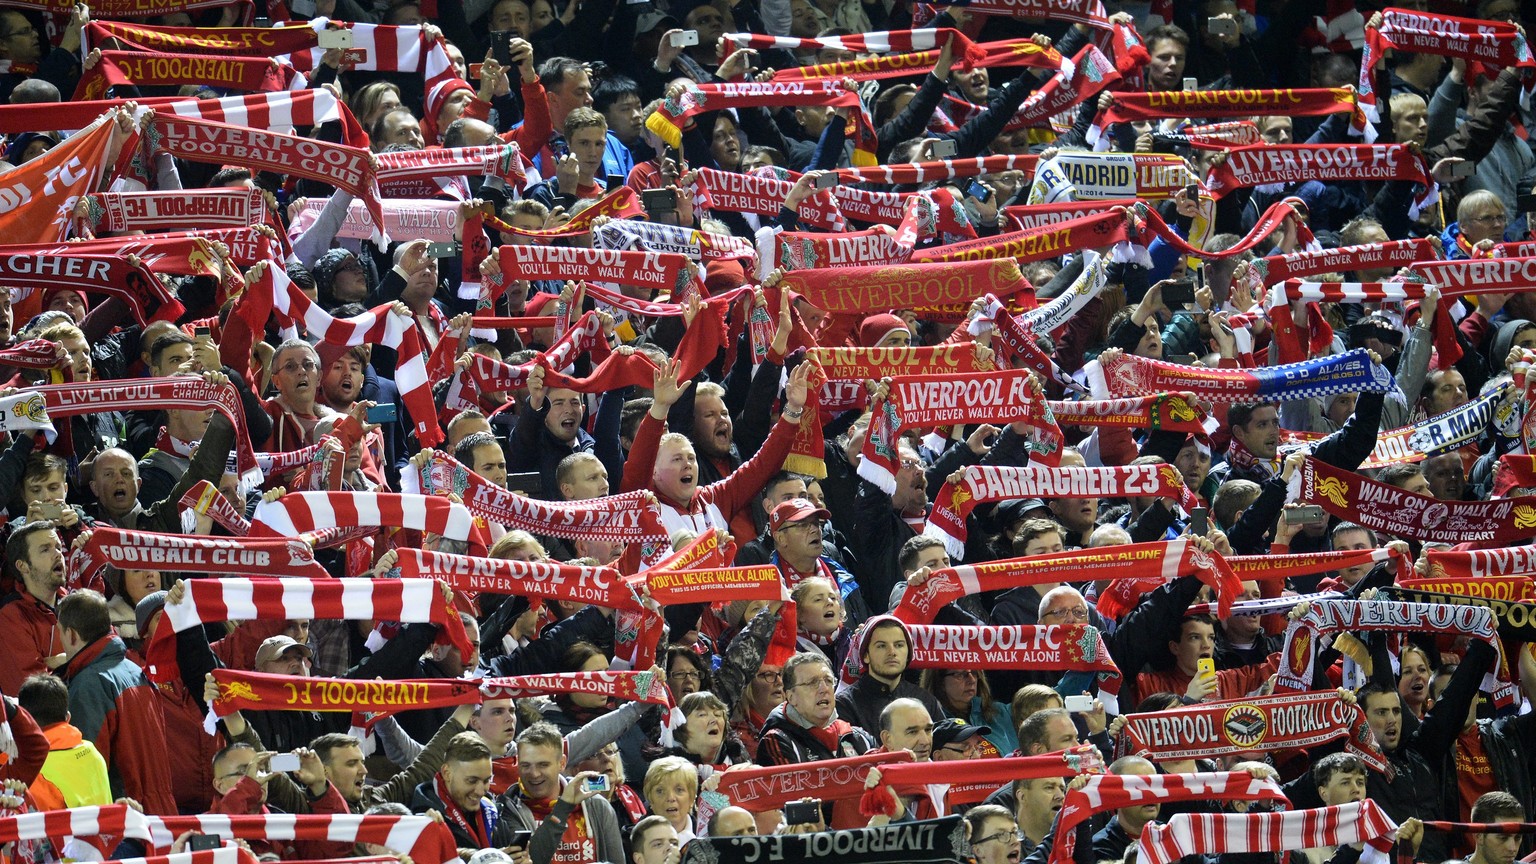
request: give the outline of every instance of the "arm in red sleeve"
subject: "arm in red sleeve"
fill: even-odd
[[[34,719],[12,699],[5,699],[4,709],[9,722],[10,732],[18,752],[16,756],[0,767],[0,779],[19,781],[29,786],[36,780],[49,754],[49,741]]]
[[[776,423],[759,451],[729,476],[704,489],[705,496],[716,504],[727,520],[750,503],[772,476],[780,470],[796,435],[797,426],[781,417]]]
[[[345,842],[312,840],[308,841],[294,841],[295,852],[300,858],[312,860],[324,860],[348,857],[352,853],[353,845]],[[350,815],[351,811],[347,803],[333,783],[327,783],[326,793],[319,798],[310,802],[310,814]]]
[[[1126,465],[1139,456],[1139,450],[1129,427],[1111,427],[1105,426],[1097,429],[1100,462],[1106,466],[1121,466]]]
[[[638,428],[626,461],[620,492],[628,492],[649,488],[653,476],[655,463],[658,453],[660,437],[666,430],[666,422],[657,420],[647,412]]]
[[[548,145],[553,130],[544,88],[536,78],[533,82],[522,84],[521,91],[524,108],[523,124],[512,132],[512,140],[519,145],[521,152],[531,160]]]

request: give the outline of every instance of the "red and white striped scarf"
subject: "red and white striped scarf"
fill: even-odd
[[[1368,800],[1308,810],[1239,814],[1217,813],[1177,813],[1165,824],[1150,823],[1144,827],[1138,842],[1138,860],[1147,864],[1170,864],[1186,856],[1279,852],[1367,843],[1360,860],[1369,864],[1384,864],[1397,826],[1373,800]]]
[[[1032,154],[1022,155],[1000,154],[963,159],[949,159],[927,162],[838,169],[836,173],[841,180],[851,183],[864,182],[890,184],[914,184],[977,176],[1011,170],[1019,170],[1032,175],[1039,157]]]
[[[109,411],[132,410],[218,410],[234,426],[235,448],[238,469],[243,483],[259,483],[262,478],[245,428],[243,407],[240,403],[238,391],[230,384],[212,385],[195,376],[48,385],[33,388],[44,395],[49,415],[56,418]]]
[[[1288,802],[1281,788],[1269,777],[1255,777],[1245,772],[1207,772],[1203,773],[1156,775],[1093,775],[1079,788],[1069,789],[1058,815],[1056,844],[1049,859],[1050,864],[1070,864],[1075,850],[1076,826],[1094,814],[1152,802],[1168,803],[1199,800]]]
[[[273,92],[204,100],[187,97],[153,97],[136,99],[137,104],[164,112],[277,131],[338,121],[343,124],[345,144],[367,147],[367,140],[349,109],[331,91],[323,89]],[[75,130],[84,128],[104,112],[124,104],[129,100],[115,99],[76,102],[0,105],[0,133],[10,134],[41,129]]]
[[[160,856],[153,856],[112,860],[105,864],[256,864],[257,859],[247,848],[237,845],[231,844],[222,846],[216,849],[184,852]],[[386,860],[392,861],[397,859],[390,858]],[[355,860],[351,864],[358,864]]]
[[[1103,90],[1121,81],[1121,73],[1116,70],[1115,64],[1091,43],[1062,65],[1070,69],[1056,72],[1043,86],[1027,97],[1004,127],[1004,132],[1014,132],[1027,128],[1050,126],[1052,119],[1097,95]],[[946,92],[943,98],[944,109],[937,112],[929,127],[935,131],[953,131],[986,112],[986,106],[973,103]]]
[[[933,67],[941,53],[937,48],[919,51],[873,56],[860,56],[853,59],[776,70],[770,80],[775,83],[814,80],[842,80],[867,81],[921,74]],[[1062,57],[1055,49],[1022,39],[999,41],[976,44],[960,35],[953,51],[957,68],[1023,66],[1041,69],[1071,71],[1072,61]]]
[[[418,25],[404,26],[335,22],[322,17],[310,19],[307,23],[317,32],[337,26],[352,32],[353,46],[349,50],[359,60],[349,67],[359,71],[387,71],[422,74],[424,81],[423,95],[428,94],[441,82],[456,77],[457,73],[441,36],[429,41],[426,28]],[[318,68],[325,49],[317,46],[304,51],[294,52],[288,58],[295,68],[306,72]]]
[[[461,618],[449,605],[438,583],[431,580],[372,579],[368,577],[330,578],[227,578],[186,580],[186,597],[179,603],[164,606],[169,626],[160,626],[146,647],[147,673],[157,683],[176,679],[177,668],[175,633],[203,623],[271,619],[316,619],[397,621],[404,623],[434,623],[441,628],[448,641],[468,657],[473,653]]]
[[[147,841],[151,839],[151,828],[148,818],[138,811],[122,804],[85,806],[61,810],[42,811],[0,816],[0,843],[76,837],[82,838],[104,836],[129,838]]]
[[[423,446],[434,446],[443,440],[425,369],[425,354],[418,331],[411,319],[393,314],[391,305],[382,305],[350,319],[336,319],[308,298],[290,279],[281,267],[269,266],[260,282],[251,286],[235,309],[255,332],[261,332],[270,313],[275,311],[286,321],[302,322],[306,333],[334,345],[350,347],[370,343],[392,348],[397,352],[396,380],[418,441]]]
[[[168,849],[176,837],[188,831],[203,834],[216,834],[228,839],[261,839],[273,841],[313,840],[346,843],[371,843],[404,854],[420,864],[453,864],[459,860],[452,835],[445,824],[424,816],[355,815],[351,814],[287,814],[266,813],[249,815],[220,815],[145,817],[156,849]]]
[[[937,2],[922,5],[933,7],[957,7],[975,15],[997,15],[1028,19],[1043,19],[1074,23],[1105,30],[1110,28],[1106,10],[1101,0],[968,0],[968,2]],[[932,20],[933,15],[927,14],[922,20]],[[919,16],[914,12],[914,24]]]
[[[181,513],[181,523],[184,533],[191,534],[196,526],[195,517],[204,514],[235,536],[245,536],[249,531],[250,524],[241,511],[236,510],[215,485],[206,480],[201,480],[186,492],[178,502]]]
[[[14,367],[36,369],[50,369],[60,366],[63,361],[58,344],[44,339],[29,339],[7,348],[0,349],[0,365]]]
[[[306,491],[287,493],[276,500],[259,502],[252,516],[253,533],[292,537],[328,528],[359,526],[403,528],[437,534],[447,538],[463,541],[468,539],[472,521],[467,507],[444,497],[403,493]]]
[[[101,52],[99,61],[80,77],[74,94],[77,99],[96,100],[102,98],[111,87],[126,85],[142,86],[197,85],[244,91],[270,92],[307,89],[309,82],[305,75],[289,65],[274,62],[267,57],[210,56],[195,54],[107,50]]]

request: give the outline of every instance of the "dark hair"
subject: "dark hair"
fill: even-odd
[[[310,744],[310,749],[314,750],[322,762],[328,765],[331,760],[333,751],[350,747],[362,747],[361,742],[355,736],[338,733],[328,733],[315,738]]]
[[[565,81],[567,77],[585,71],[585,66],[582,62],[569,57],[556,56],[547,59],[539,65],[538,70],[539,83],[547,91],[560,87]]]
[[[1049,726],[1052,720],[1059,717],[1071,720],[1071,714],[1064,708],[1047,708],[1035,712],[1023,720],[1019,728],[1018,736],[1020,753],[1030,755],[1030,747],[1034,745],[1046,746]]]
[[[1330,533],[1330,541],[1336,540],[1339,534],[1352,531],[1356,531],[1365,532],[1369,538],[1369,542],[1374,546],[1377,542],[1376,534],[1373,530],[1357,523],[1345,521],[1337,524]]]
[[[208,187],[213,188],[253,179],[254,175],[249,169],[241,167],[227,167],[217,171],[208,182]]]
[[[68,463],[64,458],[52,453],[33,453],[28,456],[22,477],[23,482],[57,473],[68,475]]]
[[[371,129],[368,130],[371,139],[376,140],[382,139],[388,118],[393,115],[400,112],[404,112],[416,119],[414,113],[409,109],[403,106],[398,106],[387,111],[378,117],[375,121]]]
[[[903,573],[908,573],[915,569],[916,562],[920,554],[924,551],[935,546],[944,547],[943,541],[928,535],[920,534],[912,537],[905,541],[899,551],[899,567]]]
[[[1142,36],[1142,40],[1149,52],[1157,41],[1170,40],[1177,42],[1187,50],[1190,45],[1190,39],[1187,33],[1181,28],[1172,24],[1165,24],[1154,28]]]
[[[599,648],[589,641],[576,641],[567,648],[561,657],[560,672],[577,672],[592,658],[598,656],[606,656]]]
[[[1277,404],[1272,402],[1258,402],[1254,403],[1242,403],[1233,405],[1228,412],[1228,427],[1247,427],[1251,421],[1252,413],[1261,408],[1274,408],[1278,410]]]
[[[709,690],[711,685],[709,665],[701,654],[692,647],[685,645],[671,645],[667,650],[664,658],[663,667],[669,675],[679,660],[690,663],[700,672],[701,679],[699,686],[699,690]]]
[[[5,565],[8,573],[17,583],[24,583],[23,577],[15,569],[17,562],[26,560],[29,540],[33,534],[43,531],[55,531],[54,526],[49,520],[28,522],[15,529],[7,540],[5,548]]]
[[[1371,681],[1360,688],[1356,693],[1356,701],[1364,710],[1369,697],[1384,694],[1390,695],[1395,699],[1400,699],[1399,695],[1395,687],[1390,687],[1380,682]]]
[[[56,609],[58,627],[62,630],[74,630],[86,644],[93,643],[111,633],[112,629],[107,602],[103,595],[91,589],[81,589],[67,595],[58,602]]]
[[[194,340],[181,331],[177,330],[165,334],[157,338],[150,347],[149,358],[152,365],[158,365],[164,352],[169,348],[175,345],[190,345],[195,344]]]
[[[1508,821],[1513,822],[1523,821],[1525,817],[1525,810],[1519,799],[1509,793],[1501,791],[1493,791],[1482,795],[1475,801],[1470,813],[1470,821],[1487,823]]]
[[[620,75],[614,75],[603,79],[594,86],[591,92],[592,108],[600,112],[604,112],[616,102],[627,96],[633,96],[644,101],[638,84],[631,78]]]
[[[456,735],[451,738],[443,754],[442,760],[443,764],[459,762],[467,762],[490,758],[492,754],[488,745],[477,733],[467,731]]]
[[[1341,773],[1366,775],[1367,770],[1365,764],[1359,757],[1352,754],[1339,752],[1327,755],[1315,763],[1312,769],[1312,778],[1316,787],[1320,789],[1328,784],[1334,774]]]
[[[1145,697],[1136,707],[1133,713],[1140,714],[1169,710],[1183,705],[1183,701],[1178,695],[1168,692],[1155,692]]]
[[[28,677],[21,686],[17,695],[18,704],[31,715],[38,725],[45,728],[67,720],[69,712],[69,694],[68,687],[63,680],[51,674],[40,673]]]
[[[472,469],[474,462],[474,450],[486,445],[500,447],[499,443],[493,434],[486,432],[477,432],[469,435],[459,441],[454,450],[454,458]]]
[[[1416,463],[1399,463],[1386,466],[1380,472],[1378,476],[1379,481],[1394,486],[1400,486],[1410,478],[1416,476],[1422,476],[1422,467]]]

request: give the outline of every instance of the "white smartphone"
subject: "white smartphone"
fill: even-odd
[[[292,753],[279,753],[272,756],[269,763],[269,770],[274,773],[281,772],[289,772],[298,770],[300,766],[300,757]]]
[[[1076,695],[1064,697],[1064,708],[1073,713],[1091,713],[1093,710],[1093,697],[1088,695]]]
[[[672,46],[676,48],[695,46],[699,45],[699,35],[697,30],[685,30],[672,37]]]
[[[354,47],[354,35],[350,29],[326,29],[317,32],[317,45],[322,49],[345,49]]]

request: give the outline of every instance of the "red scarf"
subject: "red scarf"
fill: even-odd
[[[878,164],[873,124],[856,91],[845,88],[841,81],[803,81],[727,83],[693,85],[674,98],[669,98],[646,121],[647,128],[672,147],[680,147],[683,127],[696,114],[728,108],[744,108],[762,106],[776,109],[788,106],[809,105],[848,109],[855,112],[853,134],[855,145],[853,164],[860,167]]]
[[[0,365],[23,368],[38,369],[52,369],[61,366],[60,349],[57,343],[41,339],[29,339],[7,348],[0,349]]]
[[[209,706],[215,716],[224,717],[236,711],[291,710],[330,712],[371,712],[396,713],[401,711],[479,703],[482,698],[477,681],[461,679],[401,679],[386,681],[359,681],[351,679],[282,675],[221,668],[211,672],[219,687],[219,697]]]
[[[1536,496],[1495,500],[1442,502],[1430,496],[1415,494],[1309,458],[1303,464],[1301,474],[1301,503],[1321,505],[1330,515],[1360,524],[1381,534],[1415,540],[1452,543],[1483,542],[1509,543],[1529,538],[1531,527],[1536,525]]]
[[[261,190],[224,188],[220,189],[175,190],[128,193],[120,192],[97,193],[88,197],[89,212],[86,218],[90,231],[161,231],[183,229],[190,220],[207,227],[243,228],[266,223],[266,209]]]
[[[615,609],[639,610],[643,608],[634,592],[616,569],[547,562],[503,560],[402,548],[397,550],[400,575],[405,578],[427,578],[443,580],[456,590],[471,593],[513,594],[528,597],[536,609],[546,597]]]
[[[1474,581],[1486,579],[1529,579],[1532,574],[1536,574],[1536,546],[1515,546],[1498,549],[1450,550],[1430,550],[1426,552],[1431,576],[1436,579],[1445,579]],[[1518,593],[1523,595],[1500,598],[1525,601],[1529,592],[1522,589]]]
[[[471,817],[451,796],[441,773],[437,772],[433,776],[434,790],[444,806],[444,816],[473,839],[479,848],[490,847],[490,836],[496,812],[483,798],[478,802],[478,811]]]
[[[1253,261],[1249,273],[1264,287],[1292,280],[1334,272],[1349,272],[1388,268],[1395,269],[1418,262],[1435,260],[1436,254],[1428,237],[1329,249],[1273,255]]]
[[[980,803],[999,788],[1020,779],[1065,778],[1083,774],[1099,774],[1105,770],[1103,760],[1095,747],[1084,745],[1057,752],[1034,756],[968,760],[961,777],[949,778],[954,782],[947,782],[935,777],[935,766],[930,763],[900,763],[881,767],[881,784],[893,787],[902,795],[927,794],[936,813],[944,813],[957,806]]]
[[[1227,160],[1213,169],[1205,184],[1213,197],[1219,199],[1237,189],[1266,184],[1287,183],[1314,180],[1328,182],[1368,180],[1405,180],[1417,183],[1431,191],[1415,200],[1415,212],[1435,200],[1434,186],[1423,156],[1415,153],[1402,144],[1306,144],[1278,145],[1263,144],[1230,149]]]
[[[137,322],[143,325],[159,320],[174,320],[184,315],[185,309],[166,285],[152,275],[142,263],[135,265],[122,258],[109,255],[65,254],[35,254],[27,257],[9,256],[0,259],[0,277],[7,285],[27,290],[46,291],[52,287],[63,286],[90,294],[114,297],[126,303]]]
[[[972,177],[1017,169],[1027,174],[1033,174],[1039,157],[1035,155],[996,154],[962,159],[947,159],[927,162],[840,169],[836,171],[839,179],[849,183],[917,184]]]
[[[698,169],[694,187],[696,207],[706,211],[718,210],[769,216],[777,216],[783,208],[783,203],[794,182],[772,177],[744,174],[705,167]],[[846,230],[847,225],[830,191],[820,189],[803,200],[796,212],[801,222],[810,227],[827,230]]]
[[[1204,421],[1207,416],[1202,408],[1183,394],[1175,393],[1164,393],[1159,395],[1096,400],[1058,401],[1052,400],[1048,402],[1059,424],[1064,427],[1127,428],[1180,432],[1195,435],[1205,435]]]
[[[1338,113],[1358,113],[1355,91],[1345,88],[1286,89],[1273,90],[1200,90],[1149,92],[1117,92],[1111,106],[1097,114],[1088,133],[1090,143],[1099,140],[1102,130],[1113,124],[1168,118],[1198,117],[1203,118],[1247,118],[1255,115],[1320,116]]]
[[[393,198],[429,198],[444,193],[451,184],[446,182],[466,175],[498,178],[513,188],[522,189],[527,183],[524,160],[516,143],[455,148],[431,148],[420,150],[376,154],[377,178],[381,194]]]
[[[689,269],[687,256],[673,253],[639,252],[539,245],[506,244],[497,248],[496,252],[504,279],[555,280],[582,280],[600,282],[614,282],[670,293],[674,300],[684,298],[690,289],[698,291],[700,287]]]
[[[1369,728],[1362,706],[1342,701],[1337,691],[1320,691],[1269,697],[1233,699],[1188,705],[1151,713],[1126,715],[1121,735],[1124,752],[1158,761],[1201,759],[1314,747],[1344,738],[1346,750],[1363,759],[1374,771],[1389,772],[1389,765]]]
[[[1042,396],[1032,384],[1030,370],[1002,370],[994,372],[951,375],[903,376],[893,379],[888,398],[872,407],[872,414],[857,473],[889,494],[894,491],[899,464],[898,437],[904,429],[971,423],[1023,423],[1029,428],[1028,445],[1045,465],[1059,463],[1063,436]]]
[[[165,113],[155,113],[156,148],[191,161],[218,164],[238,163],[259,170],[325,182],[342,189],[364,201],[377,227],[385,225],[373,164],[373,155],[364,149],[285,134]],[[381,233],[376,240],[386,240]]]
[[[125,382],[109,381],[39,386],[33,389],[43,394],[50,417],[63,417],[122,410],[218,410],[234,427],[238,472],[243,480],[259,483],[261,476],[244,425],[244,414],[237,391],[231,384],[211,385],[197,377],[183,376],[169,378],[135,379]]]
[[[1078,249],[1104,247],[1128,239],[1126,214],[1109,210],[1010,233],[916,251],[910,259],[914,262],[954,262],[1008,258],[1024,263],[1058,257]]]
[[[832,313],[868,313],[902,309],[920,310],[965,308],[974,300],[989,293],[1001,297],[1012,295],[1028,287],[1014,260],[970,260],[962,264],[938,263],[872,267],[848,267],[791,271],[784,274],[780,290],[790,290],[815,307]],[[776,308],[778,299],[770,294],[768,306]]]
[[[856,81],[879,80],[911,76],[924,73],[932,69],[940,54],[938,49],[862,57],[851,60],[776,70],[770,81],[776,82],[811,81],[851,78]],[[980,66],[985,68],[1019,66],[1056,71],[1065,67],[1067,61],[1053,48],[1040,46],[1029,40],[1019,39],[976,44],[959,34],[953,49],[957,69]]]
[[[966,519],[977,504],[1011,499],[1034,498],[1052,498],[1153,497],[1175,499],[1188,510],[1198,503],[1177,469],[1170,464],[1101,467],[969,466],[963,469],[964,478],[958,486],[947,479],[936,495],[924,534],[940,537],[956,558],[962,554],[967,535]]]
[[[182,512],[182,525],[184,533],[192,533],[196,515],[206,515],[235,536],[245,536],[249,530],[249,523],[245,518],[211,482],[202,479],[184,494],[179,502],[179,508]]]
[[[434,453],[432,462],[422,471],[410,470],[402,474],[402,488],[408,491],[420,491],[430,496],[458,493],[472,514],[507,527],[570,540],[591,539],[624,544],[667,540],[667,532],[661,522],[654,498],[648,490],[570,502],[551,502],[528,498],[490,483],[446,454]]]
[[[100,100],[112,86],[157,86],[194,84],[243,91],[275,91],[305,89],[308,80],[290,65],[275,63],[268,57],[211,56],[202,54],[144,53],[133,51],[106,50],[101,52],[100,61],[80,77],[73,99]]]
[[[1386,864],[1396,826],[1372,799],[1309,810],[1236,814],[1220,813],[1177,813],[1165,824],[1150,823],[1144,827],[1138,845],[1138,860],[1150,864],[1171,864],[1187,856],[1219,856],[1226,854],[1294,852],[1310,848],[1331,848],[1365,842],[1366,846],[1359,859],[1366,864]]]
[[[101,566],[109,564],[120,569],[138,569],[233,575],[261,572],[271,575],[322,579],[329,574],[315,562],[310,544],[299,540],[203,537],[130,530],[101,526],[93,531],[88,542],[69,556],[70,570],[82,580],[91,578]]]
[[[1099,631],[1091,625],[948,625],[915,624],[906,626],[912,640],[910,669],[1014,669],[1078,671],[1098,673],[1102,676],[1119,677],[1120,671],[1113,661]]]
[[[863,794],[865,780],[871,767],[880,767],[883,775],[888,766],[913,762],[910,751],[903,750],[895,752],[872,752],[859,756],[774,766],[753,766],[739,767],[721,775],[717,792],[725,796],[730,803],[753,812],[764,812],[782,808],[784,804],[811,795],[826,800],[857,798]],[[932,771],[932,764],[920,763],[928,770]]]

